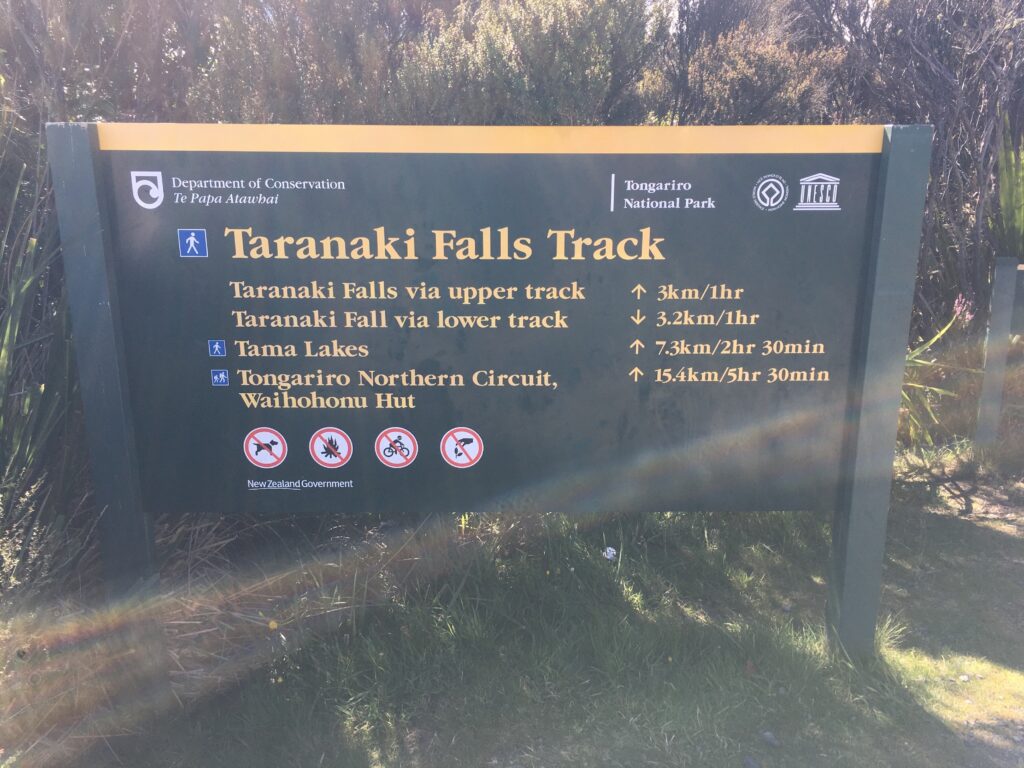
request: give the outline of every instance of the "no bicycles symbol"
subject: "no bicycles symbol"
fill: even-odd
[[[442,456],[447,463],[456,468],[462,469],[471,467],[478,463],[482,456],[484,448],[482,439],[476,431],[467,427],[456,427],[445,434],[441,441],[440,448]]]
[[[261,468],[270,469],[279,466],[285,459],[287,455],[287,443],[282,434],[276,430],[266,427],[262,427],[251,430],[244,440],[243,447],[246,458],[254,465]]]
[[[386,429],[379,434],[375,443],[375,451],[378,458],[385,465],[394,468],[403,468],[409,466],[415,459],[418,453],[418,444],[415,437],[406,428],[392,427]]]
[[[351,457],[353,450],[352,441],[344,431],[333,427],[325,427],[316,431],[310,439],[309,452],[316,463],[323,467],[330,469],[339,468],[347,464]]]

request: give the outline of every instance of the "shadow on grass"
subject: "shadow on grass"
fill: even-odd
[[[821,623],[828,532],[819,519],[806,515],[651,515],[611,521],[582,532],[569,520],[554,518],[525,539],[507,539],[457,570],[390,593],[382,604],[356,613],[354,623],[293,650],[285,630],[279,656],[236,690],[207,700],[140,736],[109,741],[92,751],[83,765],[176,766],[535,766],[740,765],[749,758],[764,766],[998,766],[985,754],[971,754],[958,737],[923,709],[883,663],[856,670],[828,655]],[[614,562],[600,554],[609,545],[618,551]]]
[[[1024,672],[1024,592],[1024,537],[1022,533],[1024,498],[1020,488],[1009,485],[999,490],[984,485],[974,492],[974,512],[968,517],[959,516],[956,502],[931,493],[926,503],[914,496],[900,498],[890,529],[889,557],[886,568],[886,607],[902,616],[912,628],[904,643],[937,657],[952,652],[985,658],[1004,667]]]

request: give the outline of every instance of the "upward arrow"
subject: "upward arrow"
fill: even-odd
[[[639,283],[630,291],[635,294],[637,300],[640,300],[642,294],[647,292],[642,284]]]
[[[630,345],[630,346],[634,351],[636,355],[639,355],[641,349],[642,349],[646,346],[639,339],[635,339]]]
[[[634,379],[634,382],[638,382],[638,379],[644,375],[643,371],[638,368],[639,367],[635,367],[627,374]]]
[[[637,325],[643,323],[646,317],[641,314],[639,309],[637,309],[634,315],[629,318]]]

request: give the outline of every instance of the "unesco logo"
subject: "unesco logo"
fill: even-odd
[[[759,209],[766,211],[772,211],[780,209],[785,203],[788,197],[788,185],[782,177],[776,174],[768,174],[758,179],[754,187],[752,196],[755,204]]]

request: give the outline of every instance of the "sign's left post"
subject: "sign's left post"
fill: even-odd
[[[76,123],[50,123],[46,127],[47,151],[55,194],[72,331],[96,501],[100,516],[99,524],[104,572],[108,595],[113,601],[140,595],[156,585],[153,524],[143,509],[132,419],[125,370],[121,322],[110,237],[109,198],[106,192],[114,180],[106,179],[99,158],[96,125]]]

